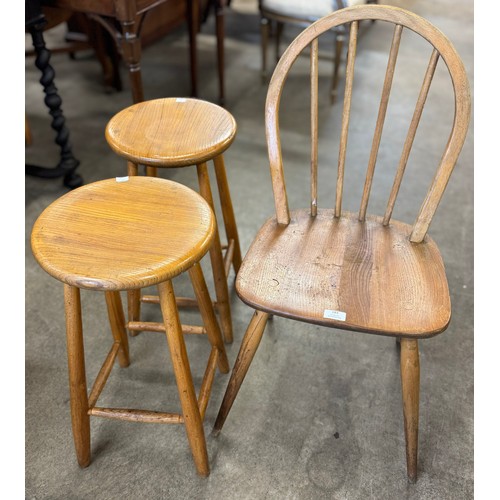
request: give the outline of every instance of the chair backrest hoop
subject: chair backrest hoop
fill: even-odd
[[[465,140],[470,118],[470,96],[469,85],[464,66],[454,47],[445,35],[428,21],[413,13],[400,8],[383,5],[359,5],[336,11],[310,25],[290,44],[279,60],[269,84],[265,107],[265,124],[276,213],[278,223],[288,225],[290,218],[284,176],[279,128],[279,107],[283,87],[291,67],[302,51],[315,39],[325,32],[344,24],[368,20],[386,21],[409,29],[426,39],[436,50],[447,66],[452,82],[455,94],[455,114],[451,133],[436,173],[416,219],[410,239],[415,242],[422,241],[433,217]]]

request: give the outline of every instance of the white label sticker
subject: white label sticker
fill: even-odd
[[[345,321],[346,319],[346,313],[341,311],[331,310],[324,310],[324,314],[323,316],[324,318],[333,319],[341,321]]]
[[[124,176],[126,177],[116,177],[116,182],[125,182],[129,180],[129,176]]]
[[[176,102],[181,103],[183,103],[187,101],[187,99],[185,98],[178,98],[177,97]]]

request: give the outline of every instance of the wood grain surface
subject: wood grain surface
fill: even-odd
[[[119,155],[135,163],[157,167],[179,167],[198,164],[207,161],[224,152],[233,142],[237,129],[236,123],[232,115],[222,107],[206,101],[189,98],[165,98],[147,101],[133,105],[121,111],[110,120],[106,127],[105,136],[111,148]]]
[[[44,210],[35,223],[32,231],[31,244],[34,256],[45,271],[60,281],[80,288],[114,290],[134,289],[156,284],[176,276],[201,259],[210,247],[214,233],[214,215],[207,203],[198,193],[182,185],[164,179],[148,177],[130,177],[125,182],[109,179],[86,185],[68,193],[57,200]]]
[[[291,223],[287,226],[279,225],[274,217],[262,227],[248,251],[237,278],[236,289],[241,299],[253,308],[286,317],[336,328],[347,329],[390,335],[425,337],[438,333],[445,329],[450,319],[451,307],[444,265],[436,245],[429,236],[420,244],[410,243],[409,238],[412,229],[410,225],[394,221],[388,226],[383,226],[381,217],[368,216],[364,222],[359,221],[357,214],[345,212],[341,218],[335,218],[333,210],[319,209],[316,217],[311,217],[307,209],[291,211]],[[325,311],[339,311],[346,314],[345,320],[324,318]]]

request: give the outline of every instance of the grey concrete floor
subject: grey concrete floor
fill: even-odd
[[[67,191],[61,180],[25,179],[25,498],[36,499],[188,498],[193,499],[472,499],[474,478],[473,432],[474,402],[473,345],[473,132],[472,122],[463,151],[429,233],[439,245],[446,265],[453,307],[452,323],[444,334],[421,342],[421,371],[419,475],[417,484],[408,484],[406,473],[398,353],[393,339],[304,325],[276,317],[269,326],[221,435],[214,439],[211,430],[230,375],[217,374],[204,425],[212,474],[206,480],[196,475],[183,426],[152,426],[97,419],[91,420],[92,462],[86,470],[77,467],[70,425],[62,285],[42,271],[31,254],[29,239],[33,223],[44,208]],[[274,211],[263,124],[266,87],[260,80],[259,25],[255,1],[235,1],[226,18],[226,106],[238,123],[238,136],[225,156],[243,253],[259,228]],[[105,93],[98,64],[91,54],[79,54],[75,61],[62,54],[51,58],[75,155],[81,162],[78,170],[86,183],[125,174],[126,166],[107,146],[103,130],[110,117],[131,103],[126,71],[122,72],[125,88],[122,93]],[[363,27],[358,50],[346,179],[346,208],[356,210],[366,167],[391,36],[383,22]],[[179,407],[166,341],[161,335],[145,333],[130,339],[132,364],[126,369],[115,367],[102,397],[102,404],[176,411]],[[430,52],[412,33],[404,33],[369,212],[382,212]],[[412,223],[447,139],[453,114],[447,72],[439,66],[434,81],[395,211],[395,218]],[[286,174],[292,207],[307,206],[308,114],[307,58],[294,69],[283,97],[281,120]],[[144,50],[142,66],[146,99],[189,94],[187,36],[182,28]],[[431,21],[448,36],[464,60],[473,92],[473,2],[469,0],[430,2],[402,0],[387,3],[409,9]],[[320,205],[332,207],[341,105],[327,102],[331,65],[324,59],[320,65]],[[26,109],[35,142],[26,149],[26,162],[55,165],[59,158],[33,60],[26,59]],[[92,382],[106,354],[110,338],[103,296],[95,292],[82,292],[88,384]],[[218,96],[212,21],[200,34],[200,98],[216,102]],[[230,286],[235,340],[226,348],[232,366],[252,312],[235,295],[233,271]],[[188,349],[195,383],[199,387],[208,350],[203,338],[188,338]],[[196,188],[194,168],[159,173],[163,176]],[[186,280],[182,276],[175,283],[177,293],[190,293]],[[147,319],[159,319],[157,307],[143,307]],[[298,33],[289,28],[285,33],[285,43]],[[186,314],[186,321],[198,321],[193,313]],[[203,261],[211,288],[209,269]],[[330,50],[328,40],[321,50]]]

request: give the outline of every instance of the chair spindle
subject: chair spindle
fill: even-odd
[[[318,39],[316,38],[311,43],[311,59],[310,63],[311,69],[311,216],[317,216],[317,182],[318,160]]]
[[[358,21],[351,22],[348,53],[346,68],[346,84],[344,98],[344,105],[343,109],[341,135],[339,151],[338,170],[336,193],[335,217],[340,217],[341,213],[342,196],[344,176],[344,172],[346,153],[351,103],[355,60],[357,43],[358,25]]]
[[[416,105],[405,142],[393,185],[390,195],[385,215],[384,214],[383,224],[388,226],[394,207],[404,173],[419,123],[429,90],[437,64],[439,57],[439,53],[435,48],[431,55],[424,79]]]
[[[399,48],[403,26],[396,25],[394,31],[385,77],[382,93],[370,155],[360,209],[359,216],[359,221],[364,221],[365,219],[376,163],[388,105]]]

